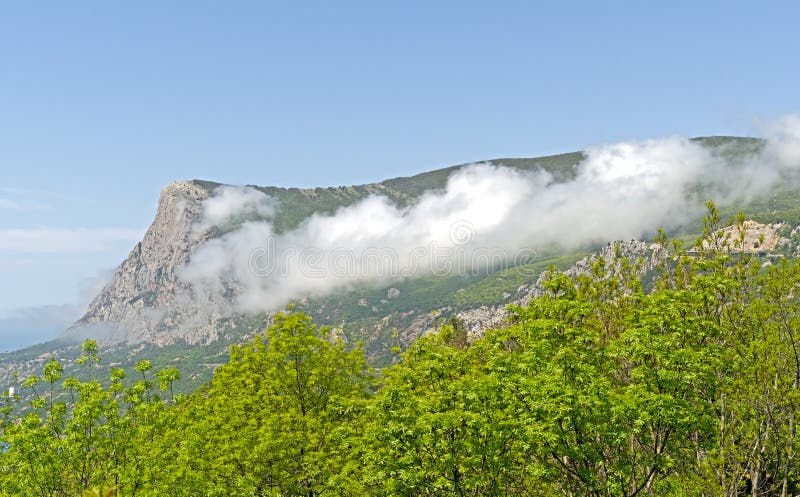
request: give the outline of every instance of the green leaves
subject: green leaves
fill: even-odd
[[[351,484],[346,477],[337,478],[346,460],[345,440],[350,440],[350,425],[366,392],[365,366],[360,351],[346,352],[341,345],[331,340],[327,329],[315,327],[307,316],[300,314],[278,314],[266,333],[241,346],[232,347],[230,363],[218,369],[211,384],[176,406],[174,436],[181,444],[166,449],[170,459],[180,461],[181,467],[165,473],[155,487],[173,495],[315,495]],[[167,369],[156,374],[161,383],[173,377]],[[175,489],[176,478],[181,490]]]
[[[63,368],[61,364],[57,361],[55,359],[51,359],[44,367],[43,372],[43,378],[46,382],[50,383],[54,383],[60,380],[63,372]]]
[[[71,376],[62,380],[63,366],[52,359],[44,365],[42,377],[33,377],[21,383],[24,389],[29,389],[34,395],[27,409],[20,407],[15,416],[3,423],[0,443],[5,449],[0,454],[0,495],[31,495],[35,488],[35,494],[52,496],[89,494],[98,489],[115,489],[114,495],[132,495],[143,486],[145,472],[142,467],[148,463],[147,452],[151,444],[147,435],[156,432],[161,422],[164,404],[152,395],[149,402],[142,402],[149,389],[141,382],[125,387],[125,372],[117,367],[109,371],[110,385],[104,388],[98,381],[81,381]],[[96,366],[100,361],[97,344],[89,341],[82,347],[85,354],[81,363]],[[36,390],[43,380],[46,384],[47,391]],[[171,378],[177,373],[170,371]]]
[[[800,263],[781,261],[766,269],[757,258],[726,253],[718,215],[710,205],[706,237],[716,246],[691,257],[660,234],[660,244],[670,247],[670,257],[642,285],[638,261],[596,259],[586,274],[572,277],[552,271],[544,279],[545,294],[511,310],[510,324],[475,339],[457,319],[415,342],[394,366],[375,374],[367,368],[360,350],[350,350],[302,313],[278,314],[264,334],[231,349],[229,363],[217,369],[212,381],[189,396],[172,396],[181,372],[171,366],[155,371],[150,360],[139,361],[131,380],[124,370],[113,367],[97,381],[63,377],[63,366],[53,359],[45,364],[41,375],[22,382],[29,405],[8,397],[4,399],[0,459],[0,495],[77,495],[111,489],[118,495],[228,496],[371,495],[428,496],[495,495],[568,496],[791,495],[800,493],[797,425],[800,400]],[[88,340],[79,361],[92,372],[100,369],[99,346]]]
[[[136,371],[141,373],[143,374],[149,371],[153,368],[152,367],[151,361],[147,360],[142,360],[137,363],[135,367]]]

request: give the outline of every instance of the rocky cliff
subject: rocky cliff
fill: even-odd
[[[71,338],[89,336],[118,344],[143,342],[161,346],[174,343],[209,344],[223,338],[233,341],[262,328],[268,315],[249,316],[233,315],[238,288],[237,281],[227,281],[223,291],[206,296],[181,279],[181,271],[195,254],[195,262],[203,260],[197,250],[215,234],[225,233],[230,226],[215,226],[208,231],[197,228],[210,193],[222,185],[198,181],[179,181],[166,186],[161,193],[155,218],[142,240],[119,267],[112,280],[93,301],[85,314],[66,334]],[[493,288],[490,283],[473,292],[467,301],[453,297],[467,285],[479,286],[481,282],[451,279],[450,283],[436,282],[429,290],[424,280],[404,286],[402,294],[396,287],[382,289],[382,296],[369,289],[354,286],[335,295],[325,294],[312,299],[312,305],[299,307],[320,323],[341,328],[347,340],[366,343],[379,353],[387,349],[387,337],[397,336],[401,345],[407,345],[420,335],[436,327],[444,317],[459,316],[473,334],[502,325],[507,317],[505,305],[526,303],[543,291],[537,273],[499,283]],[[381,195],[401,207],[411,206],[428,192],[439,191],[446,185],[449,176],[463,166],[455,166],[406,178],[397,178],[374,184],[301,190],[296,188],[254,187],[275,202],[275,214],[254,219],[269,219],[275,234],[290,232],[314,215],[328,215],[373,195]],[[577,153],[527,159],[500,159],[486,163],[505,166],[524,171],[545,171],[557,182],[572,179],[585,155]],[[598,254],[608,260],[616,255],[644,260],[644,271],[651,269],[658,262],[659,250],[643,242],[629,241],[603,247]],[[772,249],[779,244],[784,225],[774,224],[767,236],[753,236],[752,250]],[[702,145],[729,150],[732,143],[750,150],[761,142],[735,138],[697,139]],[[588,270],[592,260],[584,258],[566,272],[576,274]],[[235,273],[226,269],[223,278]],[[241,223],[251,220],[246,217],[235,222]],[[771,206],[778,205],[775,196]],[[400,281],[390,283],[402,286]]]
[[[644,275],[654,270],[664,259],[666,253],[661,246],[637,240],[610,242],[597,252],[578,261],[564,272],[567,276],[575,276],[588,273],[594,262],[601,258],[613,267],[619,267],[620,261],[625,260],[637,264],[637,274]],[[530,300],[543,294],[544,290],[543,282],[546,274],[542,273],[535,281],[520,286],[515,295],[508,295],[507,301],[500,305],[480,306],[453,313],[464,325],[472,338],[481,336],[486,330],[501,327],[508,324],[509,313],[507,309],[509,305],[526,305]],[[433,312],[418,316],[408,328],[400,332],[401,343],[406,347],[421,335],[434,331],[440,322],[439,316],[452,312],[450,308],[440,308]]]
[[[161,345],[182,341],[191,344],[206,344],[217,340],[232,324],[231,318],[216,310],[221,303],[208,302],[198,303],[188,284],[180,278],[181,270],[191,258],[194,251],[211,237],[210,232],[197,230],[204,202],[210,196],[207,186],[195,181],[177,181],[166,186],[161,193],[155,218],[141,242],[136,245],[127,258],[118,268],[112,279],[92,302],[86,313],[66,334],[72,337],[90,336],[111,343],[132,343],[143,342]],[[508,293],[505,303],[459,310],[455,315],[463,321],[472,335],[480,335],[487,329],[504,325],[507,318],[506,304],[523,304],[543,291],[540,277]],[[644,260],[643,272],[652,269],[659,260],[659,250],[638,240],[608,245],[595,255],[577,262],[567,273],[576,274],[587,271],[593,259],[599,256],[611,261],[615,255]],[[436,302],[430,302],[430,307],[408,312],[410,324],[398,331],[400,343],[406,346],[419,336],[436,328],[441,321],[441,316],[453,315],[454,310],[447,307],[436,308]],[[380,336],[375,330],[363,330],[363,339]],[[402,298],[396,288],[389,288],[388,299]]]
[[[193,344],[206,344],[215,341],[236,325],[235,321],[246,322],[249,318],[219,311],[227,302],[198,301],[198,296],[180,276],[181,270],[199,247],[213,236],[213,232],[197,230],[204,202],[219,184],[196,181],[175,181],[162,190],[155,218],[141,242],[137,244],[106,286],[92,302],[84,316],[65,333],[65,338],[73,339],[85,337],[99,338],[107,343],[134,343],[143,342],[163,345],[183,341]],[[347,187],[317,188],[312,190],[272,187],[254,187],[277,201],[280,207],[272,223],[277,232],[291,229],[315,213],[329,213],[374,194],[382,195],[399,205],[407,205],[426,192],[443,188],[450,174],[465,166],[460,165],[404,178],[395,178],[379,183]],[[583,157],[582,152],[530,159],[502,159],[487,162],[501,164],[521,170],[543,169],[557,178],[570,178],[576,165]],[[430,302],[426,309],[416,310],[422,315],[438,304]],[[236,292],[235,282],[228,295],[220,298],[231,298]],[[255,331],[248,328],[243,333]],[[257,320],[260,327],[264,320]]]
[[[179,272],[189,259],[193,250],[209,238],[208,233],[198,233],[193,228],[201,212],[203,201],[208,198],[208,191],[193,181],[176,181],[166,186],[161,192],[155,218],[141,242],[136,245],[126,259],[117,269],[112,279],[91,303],[85,315],[68,331],[68,335],[84,335],[99,336],[109,342],[132,342],[145,341],[162,345],[179,338],[192,344],[215,339],[217,334],[215,323],[217,316],[210,316],[202,322],[196,322],[189,326],[193,311],[192,307],[180,301],[188,292],[187,285],[179,279]]]

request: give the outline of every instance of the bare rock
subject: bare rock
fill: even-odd
[[[192,251],[209,238],[209,233],[196,233],[193,227],[201,212],[203,201],[209,196],[205,189],[190,181],[176,181],[166,186],[161,192],[155,218],[142,240],[133,249],[125,261],[118,267],[112,280],[90,304],[84,316],[66,332],[66,336],[94,335],[107,342],[136,342],[142,340],[164,345],[179,337],[195,344],[215,339],[218,331],[214,325],[214,316],[205,316],[199,328],[185,329],[184,322],[191,321],[192,313],[187,306],[181,306],[181,298],[188,286],[178,278],[178,272],[190,258]]]

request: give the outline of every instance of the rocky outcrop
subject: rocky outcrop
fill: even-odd
[[[751,220],[746,220],[741,223],[734,224],[726,227],[715,233],[714,237],[703,240],[699,247],[694,247],[689,252],[691,256],[712,248],[732,253],[744,253],[764,255],[770,254],[780,246],[787,244],[792,240],[781,238],[781,233],[787,225],[783,223],[773,224],[764,224]]]
[[[181,305],[181,297],[187,290],[187,285],[179,279],[179,272],[189,259],[193,250],[208,239],[208,233],[197,234],[193,228],[201,212],[203,202],[208,196],[208,191],[192,181],[176,181],[166,186],[161,192],[155,218],[142,240],[133,249],[127,258],[117,269],[112,279],[91,303],[86,313],[66,334],[72,336],[84,334],[99,337],[109,342],[129,342],[146,341],[159,344],[179,338],[195,343],[214,339],[216,332],[213,322],[201,323],[189,330],[181,326],[187,319],[190,310]]]
[[[636,240],[609,243],[597,252],[576,262],[573,266],[564,271],[566,275],[574,277],[589,272],[594,262],[601,258],[618,269],[622,260],[626,259],[632,263],[637,263],[637,274],[643,275],[655,269],[664,259],[666,253],[660,245]],[[516,296],[503,305],[482,306],[457,312],[455,316],[463,323],[472,339],[482,336],[486,330],[502,327],[508,323],[509,313],[507,309],[508,305],[526,305],[532,299],[542,295],[544,291],[543,281],[547,274],[542,274],[534,281],[519,287]],[[419,316],[400,335],[401,341],[406,347],[418,337],[435,330],[442,322],[439,316],[448,313],[452,310],[448,307]]]
[[[221,311],[226,302],[199,301],[189,284],[180,278],[180,271],[190,260],[194,251],[211,237],[211,233],[197,229],[204,202],[209,196],[208,190],[197,182],[177,181],[162,189],[155,218],[142,240],[119,267],[111,281],[91,303],[85,315],[67,333],[68,337],[79,338],[83,335],[101,339],[108,343],[145,342],[162,345],[181,340],[190,344],[209,343],[219,338],[232,323],[230,313]],[[465,324],[472,337],[481,335],[485,330],[502,326],[508,321],[507,303],[523,305],[543,292],[543,275],[518,288],[516,294],[506,293],[504,304],[462,310],[455,315]],[[587,272],[598,256],[610,262],[621,257],[640,260],[642,273],[651,270],[660,261],[661,251],[657,246],[633,240],[607,245],[596,254],[579,261],[565,272],[571,276]],[[401,344],[407,346],[421,335],[434,329],[442,323],[442,316],[453,316],[453,309],[443,308],[434,311],[419,313],[404,329],[398,330]],[[393,287],[387,290],[386,299],[400,299],[400,290]],[[368,307],[367,299],[361,299],[357,305]]]
[[[655,269],[664,259],[666,253],[660,245],[653,243],[649,244],[639,240],[631,240],[627,241],[619,241],[607,244],[597,252],[578,261],[571,267],[564,271],[566,275],[575,277],[589,272],[594,262],[601,258],[618,269],[621,260],[625,260],[639,264],[637,271],[639,275],[643,275]],[[519,287],[517,291],[517,297],[514,303],[521,305],[527,304],[531,299],[542,295],[543,291],[542,281],[545,276],[543,273],[534,283]]]

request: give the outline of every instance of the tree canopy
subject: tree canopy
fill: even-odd
[[[545,293],[512,310],[508,326],[471,337],[456,318],[415,342],[394,365],[378,372],[368,368],[359,347],[349,349],[300,312],[279,313],[265,333],[231,349],[229,362],[218,368],[211,383],[188,395],[175,395],[171,386],[181,376],[174,367],[153,372],[150,362],[142,360],[132,372],[103,367],[96,342],[87,341],[80,363],[91,372],[89,381],[63,377],[62,365],[51,360],[39,376],[23,381],[24,393],[2,399],[0,427],[0,495],[70,496],[83,495],[148,496],[474,496],[478,495],[577,496],[785,496],[799,494],[797,415],[800,401],[800,262],[786,259],[770,264],[755,256],[727,249],[738,241],[720,239],[721,222],[710,204],[703,244],[689,256],[680,244],[659,236],[664,256],[654,274],[643,274],[637,261],[598,259],[587,273],[570,277],[552,270],[545,279]]]

